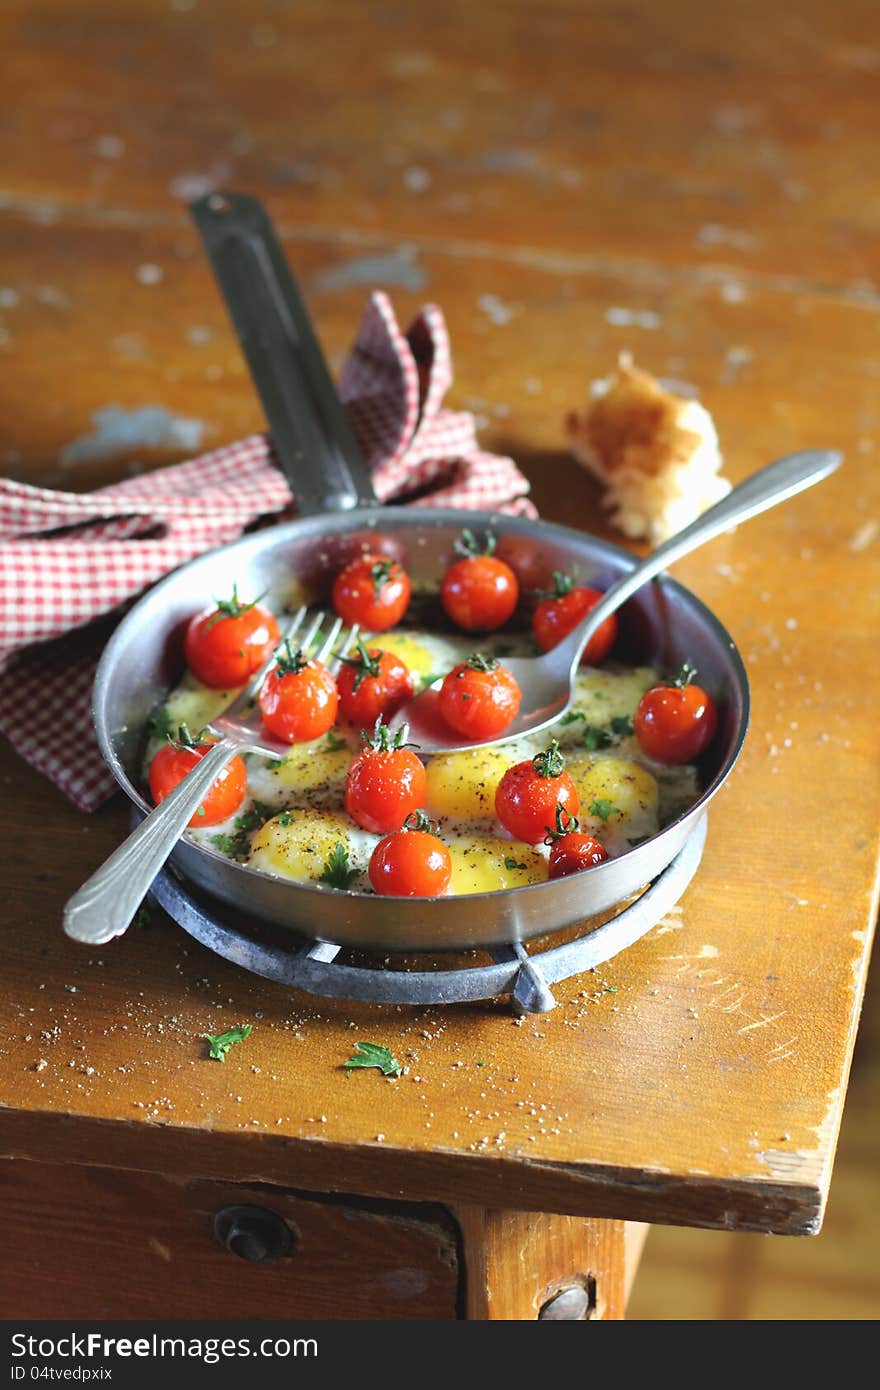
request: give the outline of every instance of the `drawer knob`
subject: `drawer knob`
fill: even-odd
[[[216,1239],[230,1253],[245,1260],[256,1262],[279,1259],[291,1252],[293,1241],[290,1229],[282,1217],[270,1209],[247,1205],[234,1205],[221,1209],[214,1218],[214,1234]]]

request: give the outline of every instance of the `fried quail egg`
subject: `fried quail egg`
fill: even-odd
[[[460,833],[448,835],[447,844],[452,862],[452,875],[449,890],[454,894],[482,893],[517,887],[544,881],[547,877],[547,862],[536,849],[516,841],[508,840],[490,832],[470,835]]]
[[[319,881],[324,871],[327,861],[339,844],[346,850],[351,868],[365,874],[377,838],[357,828],[344,813],[302,808],[286,810],[265,822],[252,838],[248,862],[250,866],[277,876],[298,880]],[[351,886],[360,886],[356,880]]]
[[[578,814],[581,829],[597,838],[612,855],[618,855],[629,849],[632,843],[657,833],[659,828],[658,807],[658,784],[652,774],[634,762],[613,756],[595,757],[585,754],[567,759],[567,769],[576,787],[580,803]]]

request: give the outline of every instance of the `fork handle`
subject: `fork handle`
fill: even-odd
[[[103,944],[126,931],[156,876],[215,780],[236,752],[236,743],[225,738],[214,745],[159,805],[151,811],[124,842],[67,902],[63,916],[64,931],[73,939],[90,944]]]

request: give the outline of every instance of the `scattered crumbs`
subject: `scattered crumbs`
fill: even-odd
[[[657,313],[650,311],[637,311],[618,306],[612,306],[604,313],[604,318],[607,323],[614,326],[638,327],[645,329],[656,329],[661,325],[662,319]]]
[[[487,293],[477,297],[477,305],[487,316],[493,324],[502,326],[508,324],[515,316],[518,310],[515,306],[505,303],[497,295]]]
[[[99,137],[92,146],[93,153],[100,158],[112,160],[121,158],[125,152],[125,141],[117,135],[107,134]]]
[[[699,246],[729,246],[742,251],[752,250],[756,244],[756,239],[751,233],[741,230],[729,228],[718,224],[711,223],[703,225],[699,230],[696,239]]]
[[[78,992],[78,987],[74,985],[70,984],[65,984],[65,990],[72,993]]]
[[[433,180],[429,170],[419,166],[413,166],[405,170],[403,177],[403,182],[408,191],[419,193],[425,192],[431,187]]]
[[[877,537],[880,526],[876,521],[871,520],[862,525],[855,533],[848,544],[851,552],[858,553],[866,549]]]
[[[212,341],[214,337],[213,331],[208,327],[200,325],[194,325],[187,329],[186,336],[187,342],[191,345],[197,347],[204,346]]]
[[[376,1142],[382,1143],[385,1139],[385,1134],[380,1132],[376,1136]]]
[[[798,629],[798,623],[797,619],[793,617],[790,617],[785,620],[785,625],[786,629],[792,631]]]
[[[720,295],[723,302],[731,304],[736,304],[744,302],[747,297],[747,292],[744,286],[737,282],[730,281],[725,283],[721,286]]]
[[[140,284],[150,286],[158,284],[162,282],[164,278],[164,273],[160,266],[150,263],[146,263],[136,267],[135,276]]]
[[[8,309],[16,307],[19,302],[19,295],[13,288],[5,287],[0,289],[0,308]]]
[[[40,1072],[46,1069],[48,1065],[47,1059],[41,1058],[34,1064],[33,1070]]]

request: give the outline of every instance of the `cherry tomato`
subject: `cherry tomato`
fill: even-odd
[[[533,758],[514,765],[505,772],[496,789],[495,808],[499,820],[513,837],[530,844],[537,844],[543,839],[555,817],[558,803],[571,814],[576,814],[579,803],[578,793],[570,776],[564,769],[564,758],[555,739],[548,749]]]
[[[451,858],[445,845],[433,831],[431,824],[421,811],[408,817],[404,827],[382,839],[372,853],[368,869],[371,884],[378,894],[390,896],[421,897],[434,897],[444,893],[450,881],[452,870]]]
[[[374,632],[386,631],[400,621],[408,606],[411,594],[411,581],[399,562],[379,554],[368,554],[351,561],[337,577],[333,585],[332,600],[336,612],[347,624],[358,624],[365,629]]]
[[[445,678],[439,694],[439,708],[446,722],[457,732],[469,738],[480,740],[492,738],[508,727],[518,712],[521,701],[521,689],[512,674],[495,659],[474,653],[464,662],[454,667]]]
[[[549,860],[548,877],[554,879],[585,870],[607,861],[610,856],[600,842],[588,834],[580,831],[577,819],[566,811],[562,805],[556,805],[556,829],[547,827],[548,833],[545,837],[545,843],[551,846]]]
[[[156,805],[162,802],[212,746],[212,741],[192,741],[184,724],[176,741],[170,741],[158,749],[152,758],[149,770],[149,784],[152,797]],[[220,773],[209,790],[203,802],[189,822],[190,827],[204,827],[218,824],[229,818],[240,806],[247,792],[247,771],[241,756],[235,755]]]
[[[394,654],[375,648],[367,648],[359,637],[356,656],[343,658],[342,668],[337,678],[341,716],[360,728],[373,727],[377,719],[388,719],[410,698],[414,690],[414,682],[404,662]]]
[[[409,815],[415,812],[426,801],[427,783],[424,766],[412,750],[404,746],[405,731],[401,729],[394,737],[379,719],[365,747],[354,759],[348,769],[344,797],[345,809],[359,826],[374,833],[384,834],[401,829]]]
[[[488,532],[482,548],[472,532],[465,529],[455,548],[463,556],[448,567],[441,584],[440,595],[444,611],[457,626],[467,631],[494,630],[503,626],[513,614],[519,598],[519,583],[513,570],[504,561],[494,557],[495,537]]]
[[[339,699],[335,680],[327,668],[320,662],[305,659],[301,651],[293,651],[287,641],[285,651],[265,679],[258,698],[264,724],[277,737],[289,743],[306,742],[317,738],[328,731],[335,721]]]
[[[710,744],[717,727],[717,712],[712,698],[700,687],[692,682],[697,670],[686,664],[677,680],[673,684],[653,686],[641,697],[634,719],[634,729],[639,745],[648,757],[665,764],[686,763],[698,758]]]
[[[185,658],[190,671],[204,684],[216,689],[227,689],[243,685],[268,657],[280,640],[278,625],[273,615],[257,602],[246,604],[238,600],[237,587],[233,587],[232,598],[218,602],[214,608],[195,616],[189,624],[184,641]]]
[[[554,591],[539,602],[534,612],[532,622],[535,637],[543,652],[556,646],[578,624],[603,596],[601,591],[585,586],[576,586],[568,575],[554,571]],[[597,666],[606,658],[616,639],[618,628],[616,614],[612,614],[602,624],[588,643],[581,660],[582,665]]]

